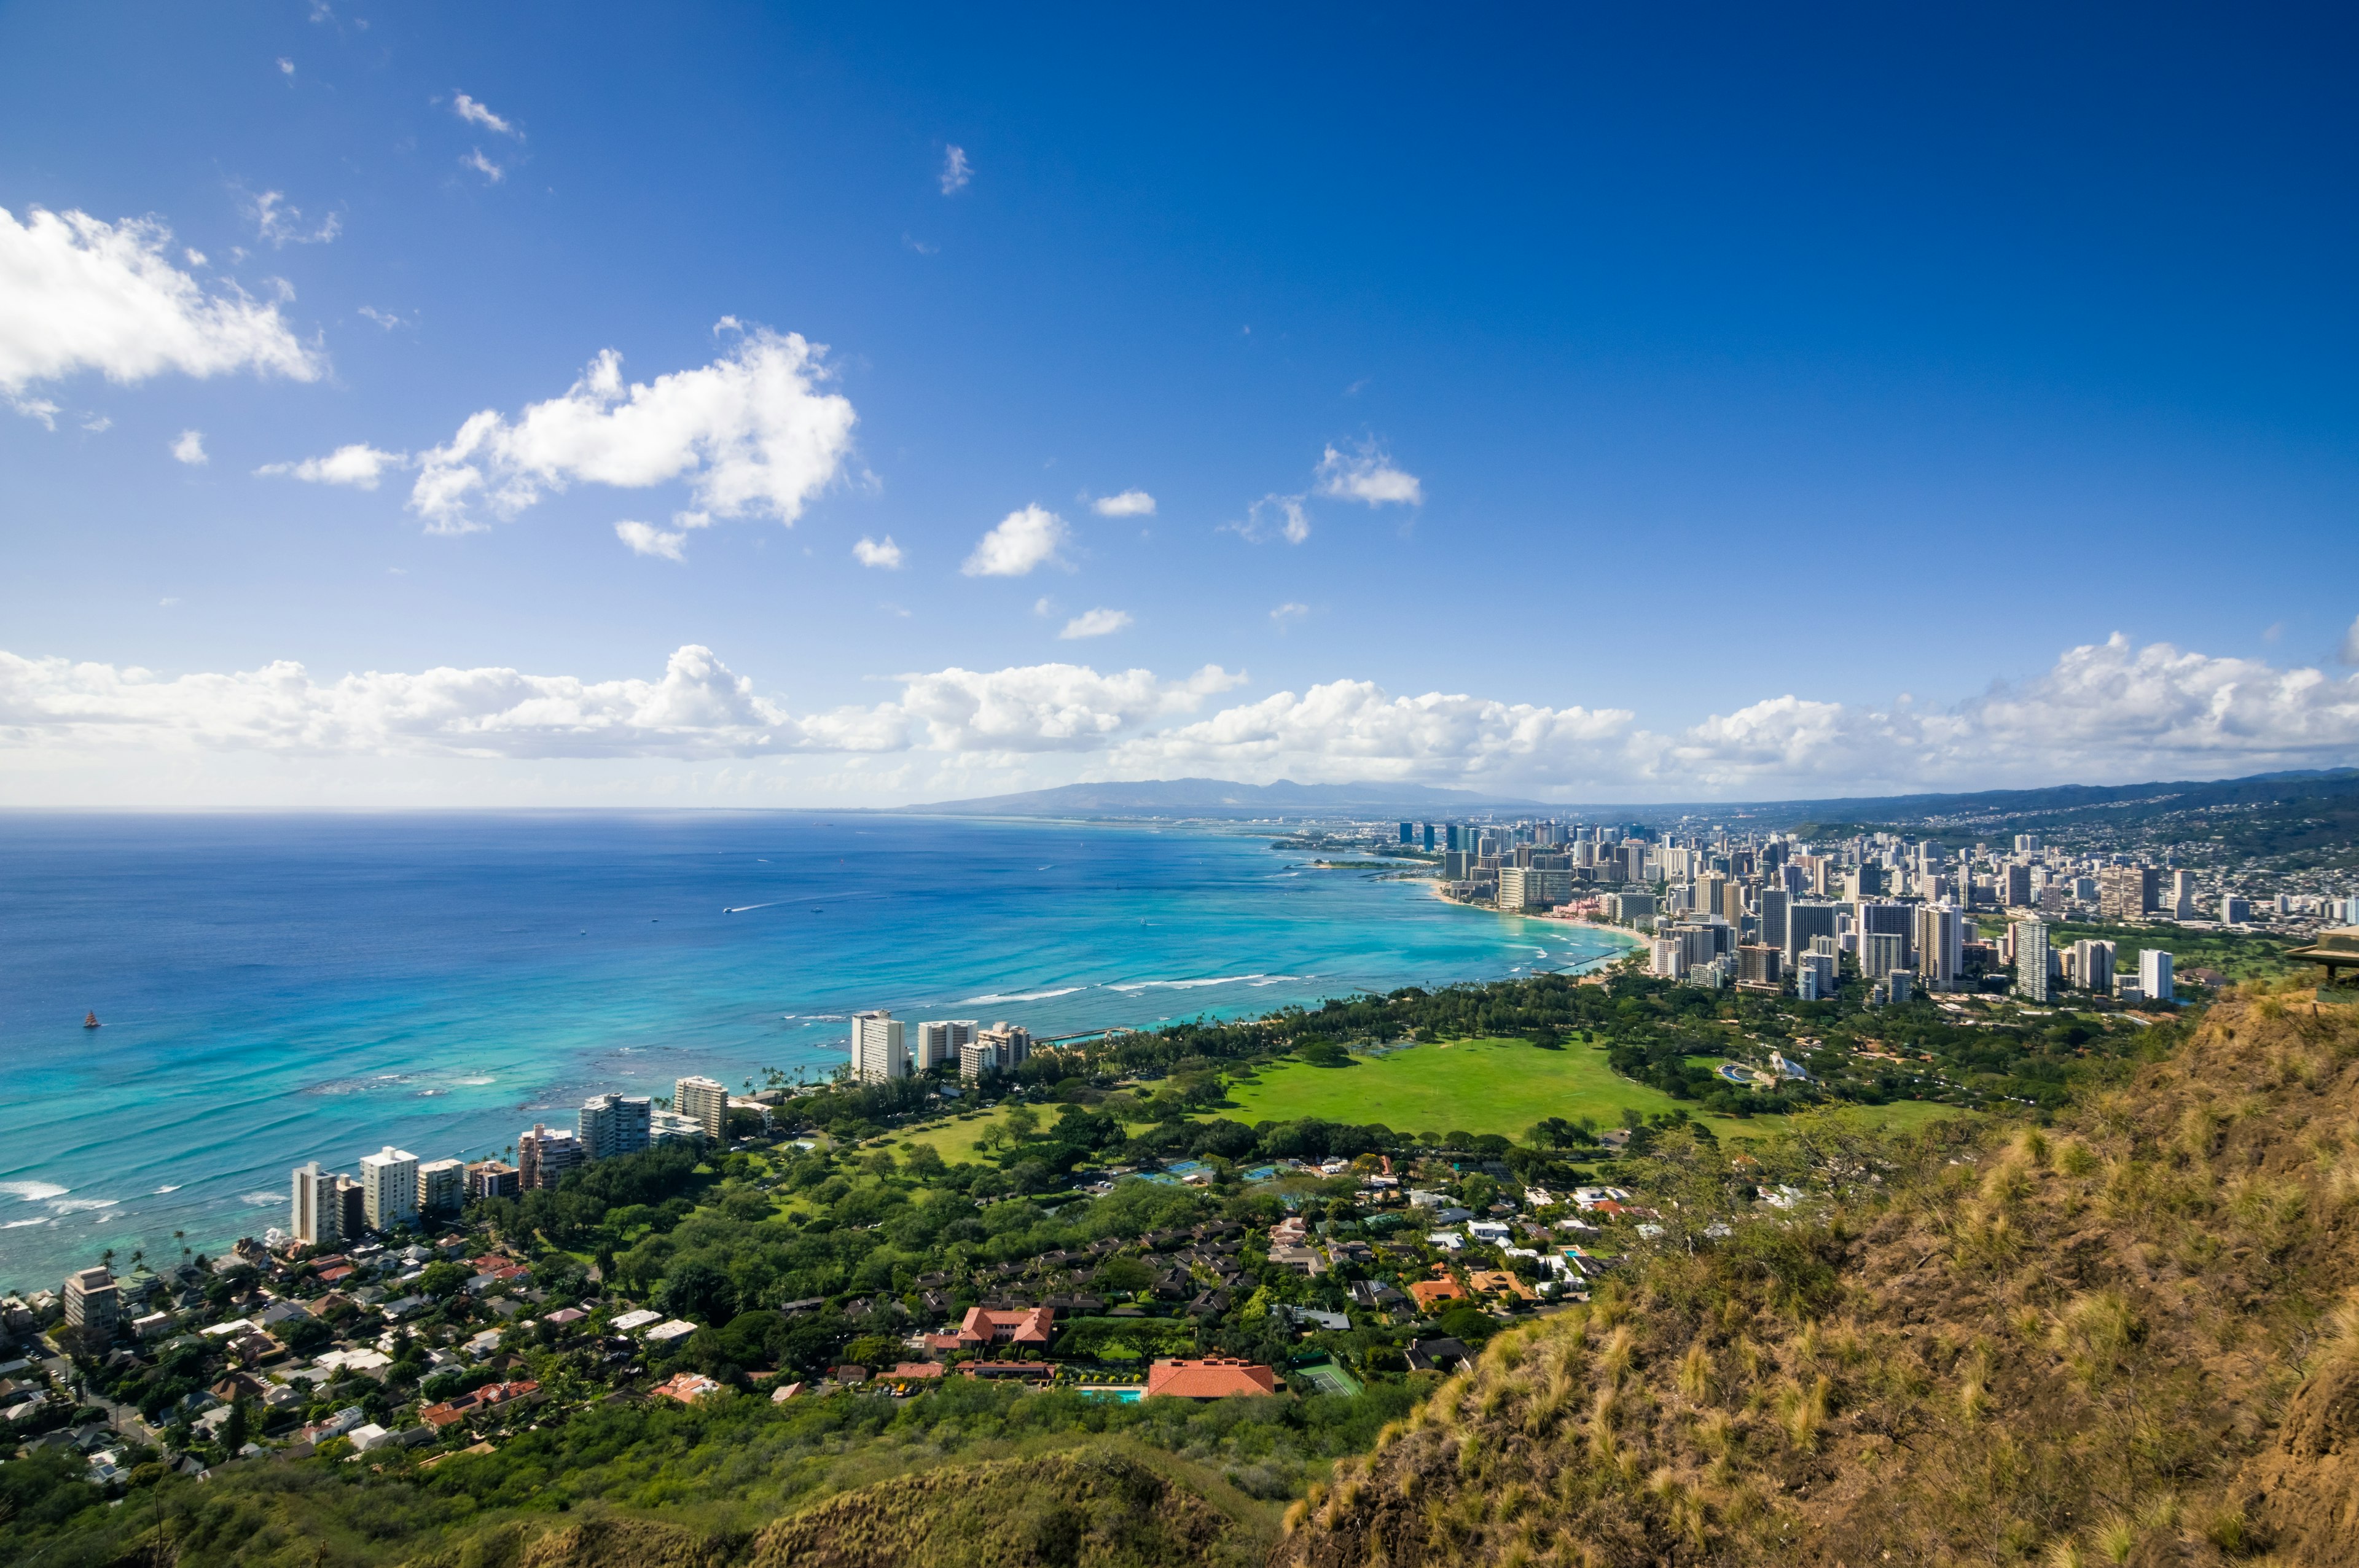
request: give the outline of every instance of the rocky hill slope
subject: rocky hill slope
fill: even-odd
[[[1733,1230],[1687,1249],[1716,1181],[1701,1151],[1658,1261],[1586,1309],[1494,1340],[1480,1362],[1290,1513],[1279,1568],[1463,1564],[1804,1564],[2359,1563],[2359,1009],[2322,1008],[2290,991],[2221,1003],[2182,1049],[2042,1132],[1893,1154],[1821,1149],[1839,1196],[1821,1208],[1732,1218]]]

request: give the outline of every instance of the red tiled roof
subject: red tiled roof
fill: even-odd
[[[1232,1358],[1214,1358],[1159,1360],[1151,1367],[1146,1391],[1148,1398],[1165,1396],[1196,1399],[1266,1395],[1276,1392],[1277,1378],[1271,1368]]]
[[[958,1333],[961,1340],[982,1344],[1008,1344],[1046,1347],[1053,1334],[1054,1310],[1047,1307],[1015,1310],[998,1310],[977,1307],[969,1309]]]
[[[651,1390],[652,1393],[675,1400],[684,1404],[692,1404],[704,1396],[720,1391],[723,1386],[715,1380],[693,1372],[682,1372]]]
[[[946,1368],[940,1362],[901,1362],[886,1375],[886,1379],[898,1381],[929,1379],[940,1379],[945,1376]]]

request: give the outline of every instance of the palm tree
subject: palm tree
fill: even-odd
[[[103,1266],[107,1267],[110,1271],[115,1256],[114,1249],[109,1248],[103,1250],[102,1256]]]
[[[131,1255],[131,1260],[135,1271],[140,1268],[144,1261],[144,1248],[135,1248]]]
[[[185,1242],[185,1234],[183,1230],[176,1229],[173,1233],[174,1239],[180,1244],[180,1249],[184,1258],[190,1255],[190,1250]]]

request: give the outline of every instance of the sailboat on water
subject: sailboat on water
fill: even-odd
[[[95,1030],[103,1026],[96,1016],[94,1011],[87,1011],[82,1025],[87,1030]]]

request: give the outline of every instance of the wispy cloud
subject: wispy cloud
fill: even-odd
[[[178,461],[188,466],[204,466],[210,460],[204,447],[202,433],[192,428],[183,430],[170,445],[171,455]]]
[[[1272,493],[1251,503],[1244,519],[1220,525],[1219,531],[1234,533],[1251,543],[1260,543],[1273,537],[1283,538],[1287,543],[1299,545],[1308,539],[1311,531],[1302,495]]]
[[[1101,516],[1118,517],[1154,515],[1158,506],[1153,496],[1143,490],[1130,489],[1117,494],[1099,497],[1091,502],[1092,510]]]
[[[961,568],[964,576],[1021,577],[1044,565],[1066,566],[1060,550],[1070,539],[1070,528],[1061,517],[1034,503],[1009,514],[983,536]]]
[[[296,74],[296,67],[292,59],[286,57],[279,57],[276,62],[282,74],[290,78]]]
[[[257,239],[279,249],[288,244],[328,243],[335,239],[341,232],[341,216],[332,211],[318,226],[306,229],[301,210],[287,201],[282,192],[269,190],[257,193],[242,193],[242,205],[255,227]]]
[[[1347,454],[1332,445],[1326,447],[1315,475],[1317,493],[1326,496],[1360,502],[1372,507],[1388,504],[1420,504],[1423,498],[1419,480],[1395,465],[1382,448],[1371,440]]]
[[[409,323],[397,314],[379,310],[367,305],[357,307],[357,314],[388,331]]]
[[[1060,640],[1075,640],[1103,636],[1120,631],[1133,624],[1135,620],[1127,611],[1097,607],[1070,620],[1059,634]]]
[[[522,133],[507,119],[493,112],[488,106],[463,92],[454,92],[451,103],[452,111],[462,121],[501,135],[521,138]]]
[[[351,443],[324,457],[264,465],[255,470],[257,477],[290,477],[306,482],[339,485],[368,491],[375,490],[386,470],[408,466],[412,460],[408,454],[380,450],[365,443]]]
[[[471,148],[467,154],[461,157],[459,161],[462,167],[477,172],[492,184],[497,184],[505,179],[506,171],[485,156],[480,148]]]
[[[855,559],[864,567],[891,570],[899,568],[904,563],[904,551],[889,534],[881,541],[875,541],[864,536],[857,541],[853,551]]]
[[[946,196],[953,194],[970,185],[973,176],[973,168],[963,148],[955,145],[948,145],[939,177],[940,191]]]
[[[1299,602],[1290,601],[1277,606],[1269,612],[1269,618],[1277,630],[1283,633],[1292,624],[1307,617],[1310,612],[1309,606]]]
[[[55,431],[57,416],[61,412],[61,406],[52,400],[10,394],[7,400],[13,411],[43,425],[45,429]]]
[[[645,522],[625,520],[614,523],[615,535],[636,554],[678,561],[684,561],[685,532],[665,531]]]

